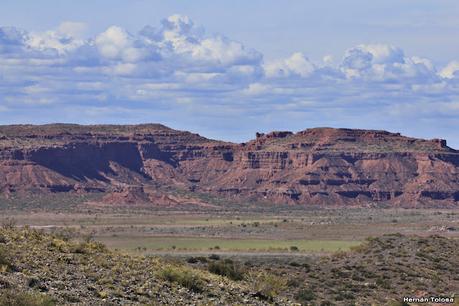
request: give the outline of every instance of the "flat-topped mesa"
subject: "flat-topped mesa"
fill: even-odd
[[[363,144],[365,148],[370,148],[382,150],[386,149],[389,151],[427,151],[431,150],[450,151],[453,149],[447,147],[446,140],[440,139],[427,140],[404,136],[399,133],[394,133],[382,130],[343,129],[325,128],[317,128],[303,131],[296,133],[310,139],[317,139],[321,143],[327,143],[338,147],[340,143],[348,143]]]
[[[175,130],[159,124],[130,125],[126,126],[108,125],[85,126],[62,124],[40,126],[28,125],[0,126],[0,196],[20,192],[87,192],[100,191],[109,194],[103,199],[108,203],[122,202],[129,203],[150,201],[169,205],[174,201],[160,191],[164,186],[168,190],[185,189],[197,196],[206,193],[243,202],[254,201],[278,203],[330,205],[364,205],[381,202],[390,205],[459,206],[459,152],[448,147],[445,140],[439,139],[428,140],[412,138],[385,131],[326,128],[314,128],[295,133],[288,131],[276,131],[265,134],[257,132],[256,139],[244,144],[238,144],[208,139],[197,134]],[[119,190],[112,187],[126,185],[138,187]]]
[[[361,137],[376,138],[399,137],[404,137],[399,133],[393,133],[388,131],[382,130],[376,130],[356,129],[340,128],[322,127],[317,128],[312,128],[301,131],[296,134],[303,135],[310,138],[319,137]]]
[[[175,130],[160,124],[118,125],[89,125],[63,124],[51,124],[47,125],[16,125],[0,126],[0,149],[23,148],[31,149],[58,146],[59,147],[81,143],[97,143],[101,144],[106,143],[123,142],[142,143],[143,142],[177,146],[182,145],[199,145],[226,144],[223,142],[208,139],[197,134],[186,131]]]
[[[295,133],[287,131],[277,131],[266,134],[257,133],[255,140],[249,143],[248,149],[267,150],[277,149],[292,150],[291,149],[325,151],[330,150],[334,151],[359,152],[426,152],[434,151],[449,152],[455,151],[448,147],[445,140],[439,139],[426,140],[403,136],[399,133],[392,133],[387,131],[381,130],[346,129],[342,128],[330,128],[314,128],[305,130]]]
[[[170,128],[161,124],[148,124],[126,125],[82,125],[74,124],[54,123],[56,124],[34,125],[30,124],[24,125],[8,125],[0,126],[0,135],[2,134],[13,137],[16,136],[39,135],[47,136],[52,135],[68,135],[85,133],[90,134],[94,133],[98,134],[121,133],[134,133],[139,132],[144,133],[160,131],[174,131]]]

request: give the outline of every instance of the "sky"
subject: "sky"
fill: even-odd
[[[0,124],[69,122],[87,124],[105,123],[126,124],[155,122],[179,129],[193,131],[210,138],[240,142],[252,139],[256,131],[289,130],[297,131],[322,126],[387,130],[414,137],[447,139],[450,146],[459,149],[459,8],[458,0],[388,0],[384,1],[336,0],[309,1],[239,0],[227,1],[84,0],[76,1],[62,0],[1,0],[0,5]]]

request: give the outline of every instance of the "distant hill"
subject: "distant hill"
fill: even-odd
[[[438,139],[428,140],[411,138],[384,131],[323,128],[308,129],[300,132],[277,131],[266,134],[257,133],[255,140],[240,144],[207,139],[197,134],[175,130],[159,124],[129,125],[101,125],[85,126],[69,124],[21,125],[0,126],[0,190],[3,197],[44,193],[75,193],[80,194],[103,193],[100,202],[107,205],[155,205],[166,206],[188,204],[203,206],[212,205],[205,195],[242,203],[265,203],[334,206],[458,207],[459,201],[459,152],[447,146],[446,141]],[[168,193],[170,189],[183,191],[179,196]]]

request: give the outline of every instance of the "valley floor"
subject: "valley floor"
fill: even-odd
[[[308,210],[299,209],[235,212],[227,211],[159,211],[129,210],[106,211],[90,208],[73,213],[10,211],[3,210],[0,222],[0,305],[15,305],[6,303],[7,299],[16,299],[15,292],[25,292],[21,298],[37,299],[43,294],[57,305],[158,305],[231,305],[292,305],[299,303],[307,305],[401,305],[402,296],[459,295],[459,210],[374,209]],[[28,305],[54,305],[50,304],[23,304]]]
[[[16,211],[5,212],[0,217],[0,223],[12,222],[21,226],[26,225],[49,232],[59,232],[64,231],[73,238],[81,238],[90,236],[96,240],[105,243],[109,248],[121,250],[129,253],[146,254],[212,253],[218,252],[273,253],[309,254],[324,253],[347,250],[369,237],[396,233],[425,236],[434,234],[459,239],[459,210],[373,209],[349,209],[331,210],[306,210],[250,212],[241,213],[225,212],[167,211],[135,211],[104,212],[96,210],[71,214],[43,212],[32,213]]]

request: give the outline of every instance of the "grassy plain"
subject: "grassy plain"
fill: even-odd
[[[117,211],[103,211],[89,207],[76,213],[67,213],[7,211],[0,216],[0,223],[12,221],[18,225],[25,225],[51,232],[63,232],[75,238],[90,237],[106,244],[111,248],[133,253],[154,254],[160,252],[174,254],[186,252],[222,253],[227,252],[285,252],[290,254],[307,253],[323,253],[346,250],[371,236],[395,233],[425,236],[435,234],[447,237],[459,238],[459,229],[458,224],[459,212],[452,210],[367,209],[323,210],[299,210],[294,208],[289,210],[256,212],[242,212],[238,213],[222,211],[201,212],[195,211],[147,211],[143,210]]]
[[[174,237],[172,240],[171,237],[125,237],[125,239],[120,239],[117,237],[104,237],[99,240],[109,247],[124,250],[142,250],[142,248],[146,248],[145,252],[152,251],[215,251],[222,252],[229,251],[234,252],[238,251],[249,252],[265,251],[266,252],[330,252],[342,250],[347,250],[351,247],[359,244],[359,241],[312,240],[278,240],[256,239],[239,239],[217,238],[192,238]]]

